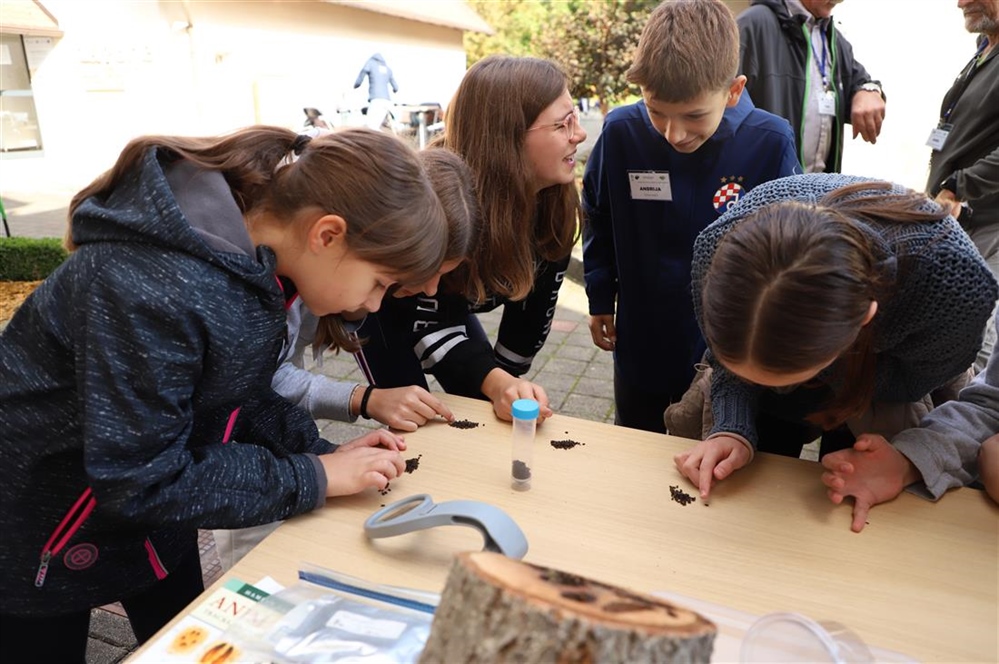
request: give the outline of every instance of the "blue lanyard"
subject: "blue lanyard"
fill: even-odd
[[[827,62],[828,57],[827,42],[825,33],[820,27],[819,31],[822,43],[821,58],[818,63],[820,75],[821,77],[824,89],[829,90],[829,79],[826,72]],[[809,36],[809,40],[813,55],[815,52],[814,45],[810,31]]]

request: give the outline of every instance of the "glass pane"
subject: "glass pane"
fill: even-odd
[[[17,150],[41,149],[41,140],[33,98],[30,94],[23,96],[11,96],[8,91],[3,91],[0,95],[0,150],[5,152]]]
[[[41,149],[42,144],[26,60],[20,35],[2,34],[0,38],[0,151],[31,150]]]
[[[0,90],[21,90],[30,89],[30,80],[21,36],[17,34],[0,34]]]

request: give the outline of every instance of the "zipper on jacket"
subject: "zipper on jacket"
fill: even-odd
[[[799,162],[804,173],[805,165],[804,143],[805,127],[805,122],[807,115],[812,83],[813,49],[810,30],[806,24],[802,22],[801,27],[806,43],[805,83],[802,100],[801,115],[801,121],[797,131],[797,141]]]
[[[168,574],[153,545],[150,540],[146,537],[144,544],[149,560],[150,565],[154,573],[158,580],[162,580],[166,578]]]
[[[242,407],[238,407],[232,411],[229,417],[222,441],[220,441],[224,444],[229,443],[234,427],[235,423]]]
[[[80,528],[92,512],[96,505],[96,500],[92,495],[92,490],[88,487],[69,510],[53,532],[43,548],[40,557],[40,563],[35,580],[35,586],[41,588],[44,584],[51,559],[61,551]]]

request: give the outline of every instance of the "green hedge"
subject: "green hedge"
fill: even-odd
[[[64,261],[68,255],[62,244],[61,239],[52,238],[0,237],[0,281],[34,281],[44,279]]]

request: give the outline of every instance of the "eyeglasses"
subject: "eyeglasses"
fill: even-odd
[[[579,112],[578,108],[574,108],[570,113],[565,116],[562,120],[556,123],[550,123],[531,127],[526,130],[529,132],[539,129],[550,128],[554,130],[562,130],[565,135],[567,140],[571,140],[574,136],[579,126]]]

